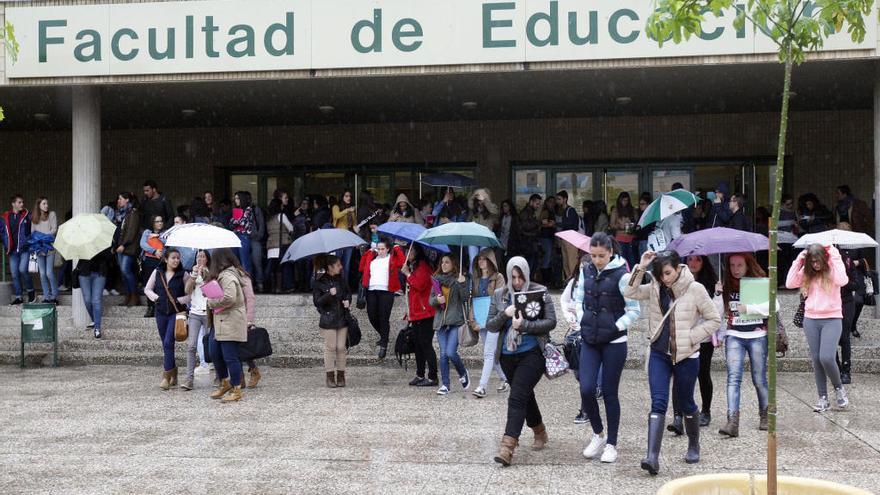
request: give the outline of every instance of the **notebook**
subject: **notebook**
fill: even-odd
[[[544,302],[545,290],[538,290],[525,292],[515,293],[514,300],[514,304],[517,311],[521,316],[527,320],[532,321],[544,318]]]
[[[223,295],[223,289],[216,280],[211,280],[200,287],[202,291],[206,298],[216,300],[222,299]]]

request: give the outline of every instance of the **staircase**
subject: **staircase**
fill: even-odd
[[[104,297],[103,339],[94,339],[90,329],[73,327],[69,295],[63,295],[58,306],[59,360],[61,365],[119,364],[161,366],[162,352],[154,318],[143,318],[145,307],[121,307],[121,296]],[[274,354],[262,361],[267,365],[285,367],[314,367],[323,364],[323,340],[319,332],[317,313],[312,304],[311,296],[306,294],[289,295],[257,295],[256,324],[270,330]],[[880,321],[870,317],[873,309],[865,307],[860,322],[861,339],[853,339],[853,373],[880,373]],[[790,350],[786,358],[778,360],[780,371],[811,371],[811,364],[805,339],[801,330],[790,324],[798,301],[796,293],[787,292],[780,295],[781,317],[788,331]],[[1,306],[0,311],[0,364],[19,364],[21,306]],[[361,344],[350,350],[349,361],[352,365],[377,365],[375,342],[378,338],[368,321],[365,310],[353,310],[359,321],[363,335]],[[646,322],[643,318],[630,332],[628,368],[643,367]],[[404,308],[404,298],[397,298],[392,315],[389,353],[383,365],[398,366],[393,353],[393,344],[401,324]],[[26,362],[32,365],[51,364],[51,344],[28,344],[26,348]],[[473,369],[482,365],[482,344],[459,350],[468,367]],[[177,343],[176,354],[179,366],[185,366],[185,344]],[[566,333],[565,322],[561,319],[553,335],[554,340],[561,340]],[[724,369],[723,351],[714,353],[713,368]],[[415,367],[410,358],[409,367]]]

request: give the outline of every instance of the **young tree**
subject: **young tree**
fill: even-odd
[[[747,22],[751,25],[756,36],[766,36],[777,44],[780,63],[784,64],[784,74],[777,156],[773,211],[769,229],[770,313],[768,328],[769,382],[768,481],[768,493],[776,494],[776,342],[777,232],[783,180],[785,148],[788,119],[791,77],[793,67],[803,62],[806,53],[820,49],[827,37],[846,29],[854,42],[862,43],[865,35],[865,21],[873,10],[873,0],[748,0],[745,5],[734,5],[734,0],[657,0],[657,9],[647,22],[647,33],[661,45],[668,40],[679,43],[701,32],[701,27],[706,15],[710,13],[717,17],[725,10],[736,8],[735,28],[742,30]]]
[[[0,28],[0,43],[5,45],[9,60],[13,63],[17,60],[17,55],[19,51],[19,45],[14,35],[14,29],[12,24],[7,21],[1,30]],[[0,121],[4,120],[4,114],[2,106],[0,106]]]

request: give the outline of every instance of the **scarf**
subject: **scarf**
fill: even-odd
[[[128,213],[134,206],[130,203],[117,210],[115,214],[115,222],[117,225],[121,225],[125,217]]]

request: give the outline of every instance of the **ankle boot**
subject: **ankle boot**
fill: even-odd
[[[537,451],[543,449],[548,441],[548,435],[546,431],[545,425],[542,423],[537,426],[532,428],[534,435],[533,445],[532,443],[531,449]]]
[[[759,423],[759,430],[763,431],[767,431],[769,429],[768,408],[766,407],[759,411],[760,420]]]
[[[163,378],[159,386],[163,390],[169,390],[170,386],[171,378],[171,372],[169,371],[163,371],[162,376],[164,377]]]
[[[241,392],[242,386],[236,386],[231,388],[231,391],[227,395],[222,398],[221,402],[228,402],[239,401],[241,398]]]
[[[336,378],[336,371],[327,371],[326,374],[326,386],[329,388],[335,388],[337,387]]]
[[[681,413],[675,412],[673,421],[671,424],[667,425],[666,430],[672,432],[676,434],[676,436],[680,436],[684,433],[684,429],[682,415]]]
[[[688,449],[685,458],[685,463],[692,464],[699,462],[700,457],[699,430],[700,416],[696,413],[684,416],[684,426],[688,439]]]
[[[345,375],[345,371],[343,370],[337,370],[336,373],[336,386],[340,388],[344,388],[346,386]]]
[[[232,387],[228,378],[221,380],[219,388],[211,394],[211,399],[220,399],[228,392],[232,389]]]
[[[666,419],[663,415],[653,413],[649,415],[648,426],[648,439],[646,456],[641,462],[641,468],[647,471],[652,475],[658,474],[660,466],[659,462],[659,458],[663,434],[663,427]]]
[[[248,385],[249,388],[254,388],[258,384],[261,379],[261,374],[258,368],[253,368],[250,372],[250,382]]]
[[[505,435],[502,438],[498,455],[494,456],[494,461],[505,467],[509,466],[511,464],[514,451],[518,444],[518,439]]]
[[[179,368],[175,367],[173,369],[169,371],[170,375],[170,380],[169,384],[173,387],[178,385],[178,369]]]
[[[732,438],[734,437],[738,437],[739,431],[739,411],[735,411],[734,413],[729,413],[726,425],[719,430],[719,434],[726,435]]]

